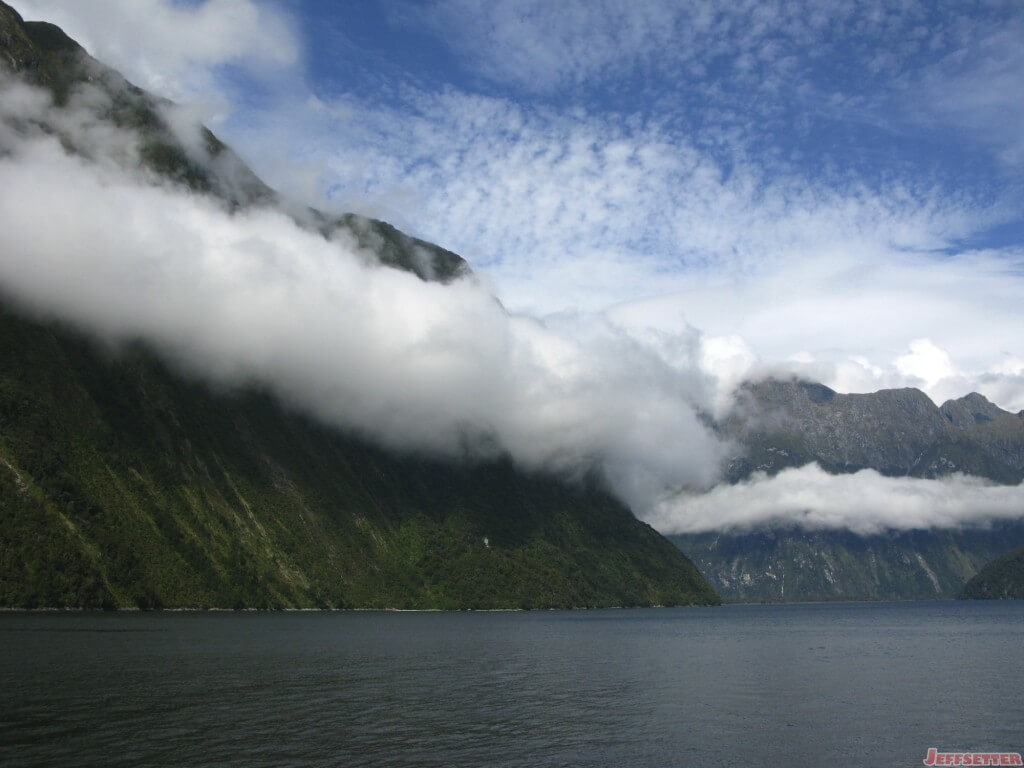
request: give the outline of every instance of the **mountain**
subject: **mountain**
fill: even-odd
[[[26,83],[48,90],[56,107],[66,107],[77,89],[84,87],[100,90],[104,97],[93,118],[129,132],[138,145],[139,161],[160,180],[170,180],[187,187],[190,191],[210,196],[237,209],[258,206],[274,207],[290,214],[298,223],[329,237],[342,229],[351,233],[359,246],[374,254],[382,264],[413,272],[422,278],[446,282],[469,272],[468,264],[454,252],[404,234],[387,223],[352,214],[330,216],[314,209],[294,209],[262,182],[229,147],[205,127],[200,127],[198,144],[182,142],[165,115],[174,105],[131,84],[116,71],[96,60],[57,26],[44,22],[23,21],[17,11],[0,1],[0,72],[6,71]],[[41,130],[58,135],[67,149],[89,157],[91,148],[81,146],[78,137],[58,123],[40,125]]]
[[[144,346],[115,355],[69,327],[28,321],[4,311],[0,318],[0,591],[0,606],[335,607],[477,608],[637,605],[713,602],[717,599],[694,568],[672,545],[593,484],[569,485],[557,478],[525,474],[506,461],[454,464],[415,455],[395,455],[287,410],[269,394],[256,388],[223,393],[175,374]]]
[[[814,462],[833,475],[871,468],[887,476],[935,478],[958,472],[987,478],[997,483],[1016,484],[1024,480],[1024,415],[1003,411],[976,392],[938,406],[917,389],[885,390],[870,394],[840,394],[820,384],[796,379],[771,379],[745,384],[734,408],[718,427],[740,449],[726,471],[729,482],[740,482],[756,471],[769,475]],[[1024,523],[1007,523],[987,529],[891,531],[866,537],[843,530],[808,530],[795,526],[670,536],[673,542],[693,560],[724,599],[734,601],[781,601],[855,599],[913,599],[952,595],[989,560],[1024,543]]]
[[[506,459],[450,461],[380,448],[357,436],[340,432],[291,409],[257,384],[231,389],[215,387],[184,375],[143,343],[112,349],[71,326],[26,314],[5,298],[0,312],[0,607],[329,607],[510,608],[715,603],[719,599],[685,556],[589,478],[575,482],[519,469]],[[166,105],[96,61],[54,25],[23,21],[13,9],[0,2],[0,70],[49,91],[58,111],[84,86],[106,95],[94,118],[133,133],[144,165],[154,177],[215,198],[233,209],[270,205],[288,213],[303,226],[329,236],[343,227],[386,268],[406,269],[424,280],[451,281],[469,269],[459,256],[368,218],[291,209],[207,129],[199,146],[183,145],[164,115]],[[90,155],[61,124],[25,121],[7,127],[16,131],[39,130],[59,136],[67,151]]]
[[[1015,484],[1024,480],[1024,415],[1003,411],[976,392],[937,407],[925,393],[912,388],[885,390],[869,394],[838,394],[824,385],[795,379],[786,380],[770,379],[745,385],[739,392],[737,405],[721,426],[723,433],[742,446],[745,451],[731,462],[728,475],[733,482],[760,470],[772,475],[785,468],[801,466],[813,461],[832,473],[847,473],[870,467],[885,475],[935,478],[958,472],[984,477],[1000,483]]]
[[[678,535],[669,537],[695,563],[707,580],[729,602],[787,602],[839,600],[920,599],[953,597],[985,563],[1012,547],[1024,546],[1024,524],[1008,523],[986,529],[890,531],[865,537],[847,530],[807,530],[797,527],[767,528],[750,531]]]
[[[1024,599],[1024,546],[987,563],[972,579],[970,579],[959,594],[958,599]]]

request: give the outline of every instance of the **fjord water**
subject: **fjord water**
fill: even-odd
[[[0,614],[0,765],[533,766],[821,765],[838,760],[857,765],[920,765],[928,748],[1022,751],[1024,743],[1024,601],[794,605],[512,613],[274,613]]]

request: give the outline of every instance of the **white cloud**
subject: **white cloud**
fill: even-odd
[[[93,135],[95,103],[60,112],[63,131],[96,149],[95,163],[68,155],[55,137],[0,130],[0,223],[6,245],[0,254],[0,282],[6,295],[34,312],[59,317],[112,341],[142,337],[196,376],[228,384],[262,381],[288,402],[332,424],[359,431],[390,447],[450,454],[507,452],[523,466],[573,473],[599,467],[625,501],[642,508],[670,487],[711,485],[725,450],[697,418],[706,390],[699,370],[685,375],[620,328],[597,317],[566,316],[546,324],[523,314],[510,314],[474,279],[445,285],[424,282],[409,273],[377,266],[346,236],[331,241],[299,227],[283,213],[262,208],[230,214],[216,202],[169,185],[157,186],[140,170],[123,135]],[[54,111],[20,85],[0,105],[0,127],[13,118],[49,118]]]
[[[659,293],[703,275],[766,273],[785,256],[808,259],[800,267],[817,274],[826,273],[833,254],[880,256],[879,249],[933,249],[969,231],[980,211],[966,204],[941,200],[936,190],[908,190],[902,186],[873,191],[857,186],[835,187],[790,176],[769,176],[759,164],[738,158],[728,167],[673,129],[623,118],[524,108],[507,101],[450,92],[438,96],[410,90],[403,95],[413,111],[343,98],[329,105],[321,101],[292,108],[269,123],[256,123],[241,137],[244,146],[290,146],[286,138],[310,129],[299,153],[317,153],[333,172],[326,179],[336,206],[365,208],[409,219],[420,233],[461,251],[479,265],[500,271],[510,302],[519,305],[535,290],[537,308],[551,310]],[[543,289],[548,275],[560,279],[551,291]]]
[[[866,240],[848,249],[837,243],[818,259],[811,254],[786,258],[766,274],[740,275],[722,284],[696,278],[688,288],[666,296],[624,303],[610,312],[617,321],[642,324],[647,316],[654,322],[669,308],[685,308],[686,320],[710,335],[739,336],[756,354],[760,363],[752,373],[789,372],[816,379],[842,392],[866,392],[888,387],[922,387],[936,402],[980,390],[1003,408],[1015,411],[1024,407],[1021,377],[1008,362],[1020,356],[1020,293],[1024,288],[1021,270],[1024,254],[1011,251],[969,253],[952,260],[894,250]]]
[[[785,469],[773,478],[757,472],[749,479],[733,486],[719,486],[702,495],[680,496],[664,500],[646,520],[663,533],[692,533],[719,530],[744,530],[772,525],[797,525],[809,529],[848,529],[865,536],[888,531],[984,525],[999,520],[1024,518],[1024,485],[1000,486],[975,478],[957,475],[939,480],[885,477],[870,469],[846,475],[830,475],[813,463],[799,468]]]
[[[965,141],[989,146],[1012,168],[1024,161],[1024,108],[1016,96],[1024,86],[1024,58],[1019,41],[1024,33],[1024,17],[1012,3],[989,3],[967,9],[953,5],[934,9],[915,3],[880,5],[841,0],[816,3],[813,10],[803,5],[748,1],[710,7],[706,3],[652,0],[631,4],[599,0],[484,2],[480,0],[439,0],[400,14],[400,21],[425,25],[464,59],[475,73],[526,92],[562,92],[624,80],[639,71],[671,82],[677,94],[675,106],[748,130],[759,131],[749,118],[768,124],[789,106],[796,106],[806,117],[836,119],[902,132],[907,124],[929,131],[939,126],[957,130]],[[665,93],[651,89],[651,98],[665,102]]]
[[[939,348],[928,338],[914,340],[910,344],[910,349],[909,353],[896,358],[893,363],[897,371],[903,376],[912,381],[919,382],[919,386],[926,390],[934,389],[939,382],[957,375],[957,371],[950,357],[945,350]]]
[[[539,1],[494,3],[477,0],[448,0],[409,11],[409,16],[450,40],[481,74],[493,79],[512,82],[528,89],[547,90],[607,74],[610,69],[621,71],[630,69],[643,57],[654,51],[687,50],[678,25],[680,15],[674,5],[655,1],[628,5],[615,2],[561,2],[557,6]],[[709,26],[711,16],[703,14],[696,20]]]
[[[289,18],[267,2],[252,0],[206,0],[198,4],[184,4],[160,0],[93,0],[69,3],[58,0],[18,0],[16,7],[25,20],[43,19],[55,23],[98,59],[120,71],[131,82],[161,96],[199,108],[208,119],[222,118],[232,103],[218,77],[218,68],[230,64],[253,71],[264,79],[288,70],[300,61],[300,44]]]

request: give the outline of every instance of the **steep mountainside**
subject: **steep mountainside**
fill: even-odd
[[[415,456],[394,456],[289,412],[263,391],[218,392],[173,374],[143,348],[115,356],[72,331],[1,314],[0,323],[0,606],[346,606],[472,608],[674,604],[717,601],[696,570],[670,543],[597,488],[569,486],[555,478],[525,475],[506,462],[458,466]]]
[[[1024,546],[987,563],[964,587],[958,596],[961,599],[1024,599]]]
[[[769,529],[743,533],[711,533],[670,537],[694,562],[724,600],[738,602],[780,602],[881,599],[923,599],[954,596],[987,561],[1010,548],[1024,545],[1024,523],[998,525],[986,530],[929,530],[897,531],[864,537],[848,531],[808,531],[797,528]]]
[[[486,608],[714,603],[718,598],[679,550],[592,483],[572,485],[556,478],[524,473],[506,461],[447,463],[420,456],[391,454],[290,411],[258,387],[221,392],[172,372],[146,347],[110,351],[69,327],[20,316],[5,302],[0,316],[0,606],[178,606]],[[183,145],[164,118],[161,103],[89,57],[54,25],[26,22],[0,2],[0,69],[50,90],[58,109],[82,86],[103,90],[95,116],[137,136],[143,165],[156,177],[217,198],[232,207],[284,204],[207,130],[200,148]],[[355,216],[330,217],[309,210],[292,212],[301,225],[329,234],[343,226],[385,266],[410,270],[425,280],[449,280],[467,271],[464,261],[451,252],[406,236],[386,224]],[[68,150],[88,154],[57,124],[26,124],[12,128],[59,134]]]
[[[720,427],[741,449],[729,467],[728,478],[735,483],[758,471],[773,475],[784,469],[815,462],[831,473],[847,473],[869,468],[889,476],[939,477],[958,472],[985,477],[1000,483],[1016,484],[1024,480],[1024,414],[1007,413],[976,393],[937,406],[917,389],[885,390],[870,394],[839,394],[823,385],[805,381],[771,379],[745,385],[736,408]],[[992,530],[920,530],[864,537],[845,531],[810,531],[792,528],[671,536],[727,601],[757,601],[863,599],[911,599],[953,595],[985,562],[1024,542],[1024,524],[1005,524]]]
[[[198,127],[198,142],[181,140],[166,117],[174,105],[136,87],[111,68],[94,59],[57,26],[44,22],[23,21],[15,10],[0,0],[0,74],[5,72],[26,83],[47,89],[58,108],[66,106],[74,94],[84,89],[96,89],[104,96],[100,99],[84,100],[93,110],[95,119],[128,132],[137,143],[140,162],[159,180],[177,182],[198,193],[207,194],[235,208],[269,205],[289,211],[298,223],[329,236],[341,229],[349,230],[360,245],[384,264],[413,272],[424,279],[450,280],[470,271],[461,257],[436,245],[405,235],[387,223],[352,214],[331,217],[313,209],[292,210],[267,186],[233,152],[205,127]],[[22,125],[58,135],[69,150],[88,156],[90,148],[79,146],[77,137],[58,124]]]

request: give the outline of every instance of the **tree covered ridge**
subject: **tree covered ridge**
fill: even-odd
[[[1024,546],[997,558],[988,563],[971,579],[967,582],[958,596],[961,599],[1024,599]]]
[[[313,422],[255,387],[224,393],[174,374],[143,346],[113,353],[68,328],[26,320],[6,311],[0,317],[0,535],[0,605],[19,607],[269,607],[533,608],[703,603],[719,600],[692,564],[673,546],[593,483],[568,484],[559,478],[525,474],[507,461],[456,464],[414,455],[397,456]]]

